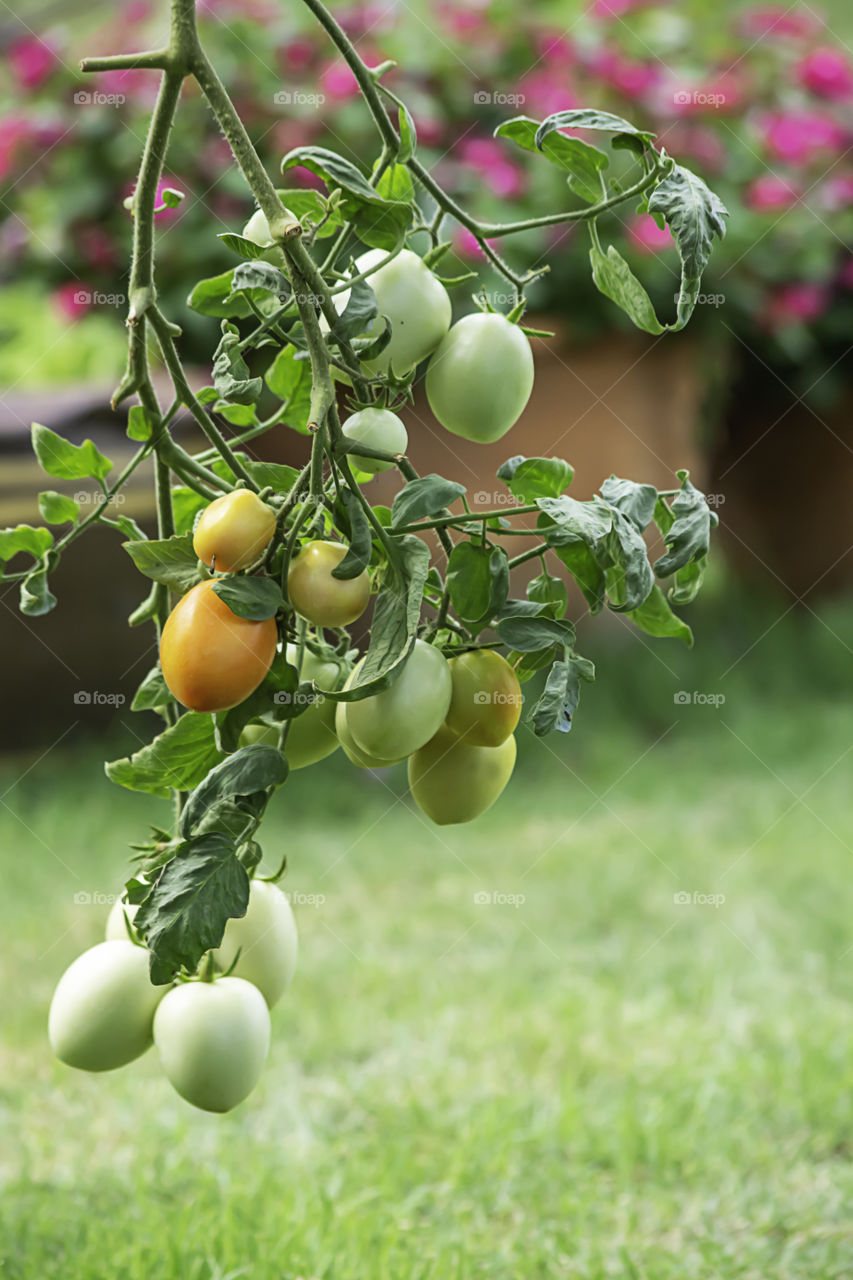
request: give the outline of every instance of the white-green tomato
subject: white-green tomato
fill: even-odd
[[[408,445],[408,435],[405,427],[398,415],[388,409],[370,407],[354,413],[342,423],[343,434],[360,445],[396,455],[405,453]],[[373,474],[389,470],[394,463],[352,453],[349,459],[362,471]]]
[[[109,940],[96,945],[77,958],[60,978],[51,1003],[48,1022],[49,1041],[56,1056],[67,1065],[92,1072],[111,1070],[127,1064],[145,1052],[152,1042],[152,1024],[155,1011],[169,988],[151,985],[148,950],[130,943],[125,934],[124,939]]]
[[[447,715],[452,695],[452,679],[448,664],[439,648],[417,639],[401,672],[388,688],[377,694],[347,704],[346,724],[357,749],[367,756],[377,760],[396,761],[411,755],[434,736]],[[359,669],[358,665],[348,683],[353,682]]]
[[[478,313],[463,317],[451,328],[430,360],[425,381],[428,402],[438,421],[451,433],[475,442],[488,443],[500,439],[517,421],[529,400],[534,380],[534,363],[529,341],[520,328],[502,315]]]
[[[126,916],[132,925],[139,906],[117,898],[110,910],[107,920],[105,935],[107,940],[119,940],[128,941],[129,937],[125,921]]]
[[[248,907],[245,917],[228,919],[221,946],[214,952],[214,961],[221,971],[229,969],[239,950],[240,954],[233,974],[250,982],[260,991],[270,1008],[278,1001],[291,982],[295,971],[298,953],[298,933],[289,900],[275,884],[252,879]]]
[[[230,976],[210,981],[198,980],[182,983],[170,990],[159,1006],[154,1021],[154,1039],[164,1072],[181,1097],[202,1110],[219,1113],[227,1112],[244,1100],[257,1084],[269,1050],[270,1034],[269,1010],[261,993],[245,979]]]
[[[262,210],[258,209],[250,218],[243,228],[242,237],[268,251],[261,255],[262,259],[281,267],[284,263],[284,256],[280,246],[276,245],[273,240],[268,220]],[[282,207],[283,214],[294,221],[297,221],[296,217],[289,209]]]
[[[296,770],[315,764],[331,755],[340,745],[335,730],[335,702],[319,695],[312,704],[291,722],[285,747],[285,754],[290,770]],[[321,688],[333,691],[341,682],[342,664],[321,658],[305,649],[300,677],[302,682],[313,681]],[[246,746],[258,743],[277,746],[280,726],[254,722],[244,728],[240,737],[240,746]],[[286,651],[287,661],[297,666],[298,649],[289,644]]]

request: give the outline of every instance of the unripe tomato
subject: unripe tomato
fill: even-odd
[[[149,1047],[152,1041],[152,1024],[155,1012],[167,990],[166,986],[155,986],[150,982],[147,950],[130,942],[125,935],[124,940],[109,940],[96,945],[77,958],[60,978],[51,1003],[48,1022],[49,1040],[56,1056],[71,1067],[94,1072],[112,1070],[133,1061]]]
[[[285,755],[290,769],[295,770],[315,764],[331,755],[340,745],[335,729],[335,702],[319,695],[309,707],[291,722],[285,748]],[[319,687],[330,690],[337,688],[341,674],[341,664],[320,658],[305,649],[300,680],[316,682]],[[261,723],[247,725],[241,733],[240,746],[260,743],[277,746],[280,726]],[[287,661],[296,666],[298,653],[295,645],[288,645],[286,651]]]
[[[274,884],[253,878],[250,887],[249,903],[245,917],[228,919],[221,946],[214,953],[215,964],[222,970],[229,969],[239,949],[240,955],[233,973],[258,988],[271,1009],[291,983],[295,971],[298,952],[298,934],[291,906],[285,894]]]
[[[530,344],[521,329],[501,315],[477,313],[462,318],[450,330],[430,360],[425,382],[428,401],[435,416],[447,430],[468,440],[485,443],[498,440],[515,424],[526,405],[533,387],[534,367]]]
[[[387,768],[405,758],[400,756],[397,760],[390,760],[374,758],[361,751],[357,746],[348,727],[347,714],[348,704],[339,702],[336,709],[335,724],[335,730],[341,746],[348,759],[358,768],[369,769]]]
[[[378,408],[366,408],[352,415],[342,424],[342,431],[348,438],[364,446],[393,454],[404,454],[408,445],[407,431],[401,419],[390,410]],[[393,463],[351,453],[350,459],[360,470],[372,474],[386,471],[392,467]]]
[[[397,375],[408,372],[433,352],[449,329],[452,312],[451,302],[447,291],[418,255],[404,248],[392,261],[368,277],[368,282],[376,297],[380,316],[388,316],[392,329],[391,339],[381,354],[366,367],[378,372],[385,372],[391,366]],[[381,249],[371,249],[355,260],[358,273],[365,272],[388,255]],[[384,322],[379,318],[370,332],[378,337],[384,328]]]
[[[482,649],[462,654],[449,660],[452,682],[452,697],[446,720],[447,727],[471,746],[497,747],[513,733],[519,722],[522,705],[521,688],[515,672],[506,659],[492,649]]]
[[[511,776],[516,758],[516,741],[512,735],[498,747],[469,746],[444,727],[429,743],[411,756],[408,763],[408,774],[411,793],[419,808],[437,825],[446,825],[472,821],[486,811],[500,796]]]
[[[280,246],[274,243],[266,215],[259,208],[250,218],[243,228],[242,236],[267,251],[261,255],[261,259],[280,267],[284,265],[285,261],[283,252]],[[290,210],[283,206],[281,211],[289,218],[297,222],[296,217]]]
[[[131,904],[117,897],[110,910],[107,920],[105,935],[107,940],[129,941],[125,920],[125,915],[132,925],[139,905]]]
[[[256,561],[269,544],[275,531],[276,521],[274,513],[249,489],[237,489],[216,499],[202,511],[194,532],[193,545],[196,555],[209,568],[228,573],[244,569]]]
[[[177,700],[191,710],[205,712],[224,710],[239,704],[254,691],[267,674],[276,652],[277,630],[274,619],[253,621],[239,617],[214,593],[212,580],[198,583],[175,605],[163,629],[160,645],[161,670],[166,684]]]
[[[227,1112],[244,1100],[257,1084],[268,1053],[270,1037],[270,1016],[265,1000],[257,988],[243,979],[229,976],[209,982],[200,980],[182,983],[170,990],[159,1006],[154,1021],[154,1039],[164,1072],[175,1089],[184,1099],[202,1110],[220,1113]]]
[[[348,549],[341,544],[322,540],[315,540],[306,544],[291,561],[288,572],[287,587],[290,602],[300,615],[319,627],[339,627],[349,625],[365,611],[369,597],[369,578],[366,570],[351,580],[337,580],[332,575],[332,571],[345,557]]]
[[[347,705],[346,723],[358,750],[370,757],[392,761],[406,757],[430,740],[443,722],[450,704],[452,684],[449,666],[438,648],[417,639],[400,674],[388,688],[377,694]]]

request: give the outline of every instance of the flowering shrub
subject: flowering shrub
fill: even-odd
[[[853,161],[850,156],[853,65],[849,53],[814,9],[782,6],[692,6],[689,18],[677,5],[595,0],[564,30],[548,26],[547,11],[502,0],[443,1],[422,11],[365,1],[336,14],[369,65],[393,58],[411,69],[387,76],[411,104],[420,143],[437,175],[482,216],[523,216],[557,194],[564,179],[554,167],[528,164],[522,151],[492,134],[501,121],[522,114],[538,119],[583,100],[638,119],[711,179],[736,218],[706,278],[707,318],[724,325],[773,360],[798,360],[809,383],[808,358],[849,333],[853,318]],[[74,297],[108,293],[119,249],[128,239],[124,179],[126,155],[152,106],[151,77],[142,71],[114,71],[83,82],[68,43],[50,32],[13,41],[4,58],[12,93],[0,111],[0,262],[53,290],[57,308],[72,319],[87,307]],[[350,71],[300,16],[269,0],[206,0],[208,38],[265,162],[298,145],[331,143],[363,158],[370,130]],[[222,178],[223,143],[200,98],[185,103],[185,120],[171,152],[186,197],[177,208],[163,207],[160,224],[185,219],[184,232],[218,218],[222,231],[234,230],[248,210],[235,173]],[[566,299],[585,294],[582,337],[622,322],[589,285],[587,238],[564,226],[519,236],[514,251],[525,261],[547,252],[552,268],[531,296],[542,312],[560,312]],[[663,314],[672,314],[678,276],[677,254],[668,232],[642,210],[613,216],[609,231]],[[204,237],[182,234],[179,250],[162,237],[165,288],[177,299],[200,273],[219,268]],[[143,39],[149,16],[146,0],[130,0],[99,35],[105,47],[132,48]],[[453,242],[461,260],[483,257],[465,229],[456,228]]]

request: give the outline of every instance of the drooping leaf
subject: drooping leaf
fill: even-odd
[[[157,664],[147,674],[139,686],[132,700],[130,710],[135,711],[156,710],[175,701],[165,682],[160,668]]]
[[[31,572],[20,584],[19,601],[19,609],[22,614],[35,617],[44,615],[52,610],[58,601],[49,588],[46,568],[40,568]]]
[[[694,642],[691,629],[686,623],[675,615],[660,588],[656,584],[644,603],[637,609],[628,611],[627,615],[640,629],[653,636],[663,638],[675,638],[683,640],[690,648]]]
[[[409,481],[395,496],[392,507],[392,523],[394,527],[401,527],[415,522],[420,519],[436,516],[465,494],[466,487],[457,482],[446,479],[436,474],[431,474]]]
[[[205,952],[220,945],[228,918],[245,916],[249,899],[249,879],[245,868],[237,857],[233,842],[221,832],[212,832],[182,843],[176,854],[159,873],[149,894],[136,913],[133,926],[145,937],[150,953],[150,977],[155,986],[170,983],[183,968],[193,973]]]
[[[93,478],[102,481],[114,467],[112,461],[100,453],[91,440],[85,440],[81,445],[76,446],[41,424],[32,423],[32,446],[40,466],[48,474],[58,478],[71,479]]]
[[[332,572],[334,579],[347,580],[357,577],[370,563],[373,545],[371,528],[366,515],[356,495],[349,488],[344,487],[340,495],[349,528],[349,544],[346,556]]]
[[[342,193],[340,208],[346,220],[352,222],[355,233],[370,246],[393,250],[400,245],[412,219],[413,206],[406,201],[388,200],[378,191],[370,186],[365,176],[354,164],[326,148],[307,146],[295,148],[282,159],[282,172],[294,166],[302,166],[321,177],[331,190],[338,188]]]
[[[532,708],[527,720],[532,726],[536,735],[541,737],[554,730],[565,733],[569,732],[572,726],[573,716],[579,701],[581,680],[592,681],[596,678],[593,664],[586,659],[568,652],[564,659],[555,661],[549,673],[541,696]]]
[[[601,497],[610,505],[621,511],[639,531],[643,532],[652,520],[658,496],[656,487],[649,484],[641,484],[612,475],[602,483],[600,490]]]
[[[213,580],[213,591],[228,607],[236,616],[253,621],[261,621],[274,617],[284,606],[281,588],[276,580],[268,576],[255,576],[230,575]]]
[[[649,295],[628,265],[613,245],[609,245],[606,256],[594,242],[589,249],[593,280],[599,291],[621,308],[638,328],[653,335],[664,333],[666,327],[659,322]]]
[[[222,324],[222,336],[214,354],[213,367],[214,384],[218,394],[225,400],[238,403],[251,403],[257,400],[261,393],[263,384],[261,378],[253,378],[239,349],[240,335],[237,327],[225,320]]]
[[[613,508],[613,523],[611,531],[596,548],[596,556],[605,572],[609,608],[618,612],[628,612],[638,609],[648,597],[654,586],[654,576],[644,540],[634,525],[618,508]]]
[[[506,553],[500,547],[490,547],[467,541],[461,541],[455,544],[448,560],[447,584],[453,609],[464,622],[484,624],[505,605],[509,587],[509,573]]]
[[[685,567],[689,562],[702,559],[708,554],[711,528],[718,524],[718,518],[708,505],[704,495],[691,484],[687,471],[679,471],[678,475],[682,483],[681,489],[672,502],[671,514],[674,518],[672,525],[664,534],[668,551],[654,563],[655,573],[663,578]]]
[[[493,136],[509,139],[527,152],[542,154],[552,163],[566,172],[568,184],[574,192],[589,203],[597,203],[603,196],[601,172],[608,164],[608,157],[597,148],[576,138],[569,138],[554,129],[544,136],[540,146],[536,141],[539,124],[526,117],[519,117],[500,123]]]
[[[638,128],[623,118],[611,113],[590,109],[581,108],[564,110],[551,114],[541,124],[535,134],[535,145],[541,149],[549,135],[555,131],[567,128],[609,132],[622,137],[630,137],[643,146],[649,145],[656,134]]]
[[[219,275],[200,281],[193,289],[187,300],[187,305],[199,314],[219,318],[245,318],[253,315],[250,301],[266,315],[280,306],[277,298],[265,290],[234,291],[232,287],[235,268]]]
[[[333,328],[329,331],[328,340],[332,342],[346,341],[365,332],[379,312],[375,295],[367,279],[354,282],[350,289],[346,305]]]
[[[183,594],[205,576],[199,572],[197,555],[193,547],[192,534],[188,532],[165,539],[133,540],[122,544],[139,570],[154,581],[166,584],[174,593]]]
[[[190,790],[203,780],[210,769],[221,758],[215,742],[213,720],[210,715],[190,712],[181,716],[174,725],[168,727],[160,734],[129,757],[110,762],[105,767],[107,775],[113,782],[126,788],[167,798],[172,790]]]
[[[185,839],[192,834],[210,806],[217,801],[265,792],[281,785],[287,777],[287,764],[282,754],[276,747],[262,744],[255,744],[241,748],[214,767],[196,787],[188,798],[181,815],[180,830]]]
[[[517,456],[507,460],[498,468],[497,475],[506,485],[510,492],[524,503],[531,503],[542,497],[559,497],[571,483],[574,473],[573,466],[561,459]]]
[[[49,529],[23,524],[0,531],[0,566],[21,553],[30,555],[39,562],[53,544],[54,538]]]
[[[253,294],[258,291],[272,295],[282,304],[292,296],[290,284],[283,272],[276,266],[265,261],[258,260],[242,263],[233,270],[232,287],[235,292],[246,290]]]
[[[546,570],[539,575],[533,578],[527,584],[526,593],[530,601],[548,606],[547,611],[552,617],[559,618],[563,617],[568,606],[568,594],[564,581],[560,578],[550,575]]]
[[[502,641],[513,649],[523,652],[533,652],[555,644],[572,646],[575,638],[575,629],[572,623],[565,619],[556,619],[545,616],[536,617],[506,617],[499,620],[496,625],[496,629]]]
[[[670,174],[655,187],[648,199],[648,212],[663,216],[674,238],[682,266],[682,276],[677,309],[677,330],[684,326],[692,313],[700,290],[701,278],[711,252],[714,236],[721,239],[725,236],[728,211],[720,199],[696,174],[680,165],[675,165]]]
[[[264,375],[264,379],[270,390],[284,402],[283,415],[287,425],[306,434],[312,386],[310,361],[297,359],[297,351],[289,344],[280,351]]]
[[[536,500],[538,506],[549,519],[551,524],[543,528],[545,539],[551,547],[559,547],[564,540],[571,542],[579,538],[591,547],[610,532],[613,524],[612,508],[598,498],[582,502],[565,495],[555,498],[541,498]]]

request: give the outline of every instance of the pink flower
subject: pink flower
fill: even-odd
[[[801,195],[801,187],[776,174],[766,174],[752,181],[746,193],[746,205],[757,212],[770,212],[782,210],[791,207]]]
[[[834,212],[853,208],[853,174],[841,174],[828,178],[819,189],[818,193],[822,206],[829,211]]]
[[[514,163],[509,160],[503,147],[497,140],[489,138],[464,138],[460,144],[456,153],[461,162],[474,170],[484,182],[488,184],[495,193],[506,198],[511,198],[520,194],[524,187],[524,174]]]
[[[343,101],[357,95],[359,91],[354,75],[346,63],[339,59],[327,64],[320,76],[320,90],[328,97],[335,101]]]
[[[853,90],[853,70],[847,57],[838,49],[830,47],[823,47],[815,50],[801,59],[796,68],[796,74],[800,83],[817,96],[838,101],[848,100]]]
[[[829,301],[828,292],[824,284],[800,282],[779,288],[765,306],[762,318],[765,326],[774,331],[795,323],[806,323],[816,320],[826,311]]]
[[[127,25],[134,25],[146,21],[151,15],[151,5],[148,0],[132,0],[126,6],[122,14],[122,22]]]
[[[548,66],[560,66],[564,67],[576,61],[576,51],[573,42],[563,33],[558,30],[544,30],[534,34],[534,46],[543,62]]]
[[[453,233],[452,241],[455,252],[463,259],[482,259],[484,254],[482,249],[473,235],[465,228],[458,226]],[[491,240],[485,243],[491,245]]]
[[[84,282],[76,281],[70,281],[58,287],[53,291],[52,298],[55,306],[64,319],[75,322],[90,310],[93,304],[93,288]]]
[[[798,11],[795,5],[766,5],[756,7],[745,12],[741,17],[741,28],[747,37],[760,38],[767,35],[783,37],[800,38],[813,33],[823,25],[814,13]]]
[[[312,42],[303,38],[296,38],[280,46],[278,50],[279,59],[284,68],[291,71],[305,71],[311,64],[315,55],[315,49]]]
[[[589,66],[594,74],[626,97],[637,97],[646,94],[660,82],[662,74],[660,67],[651,63],[637,62],[626,58],[619,52],[613,49],[601,49],[595,51],[589,60]]]
[[[659,140],[671,154],[689,156],[701,163],[703,169],[714,172],[721,172],[726,166],[728,155],[723,141],[715,130],[704,125],[686,120],[678,120],[659,135]]]
[[[21,145],[27,142],[30,137],[30,131],[28,123],[23,116],[11,115],[0,119],[0,179],[6,176],[12,169]]]
[[[116,247],[113,241],[101,227],[96,225],[90,225],[82,228],[74,234],[77,249],[87,266],[97,271],[104,271],[113,268],[117,263],[118,259]]]
[[[21,88],[36,89],[51,75],[58,63],[57,53],[52,45],[36,36],[26,36],[13,43],[8,50],[8,58],[12,73]]]
[[[543,117],[565,109],[569,109],[578,105],[577,98],[568,86],[566,74],[546,66],[533,70],[520,81],[519,90],[524,99],[522,106],[525,113],[535,117]]]
[[[413,118],[418,141],[426,146],[436,146],[441,142],[444,136],[444,126],[441,120],[433,116],[424,115],[414,110]]]
[[[766,144],[773,155],[784,162],[795,164],[805,164],[818,152],[842,148],[846,137],[845,130],[833,119],[815,111],[782,112],[768,117],[764,123],[764,135]]]
[[[674,247],[674,243],[668,227],[660,228],[650,214],[634,215],[628,225],[628,239],[633,248],[644,254],[651,254]]]
[[[150,71],[139,69],[120,69],[101,72],[97,78],[97,92],[111,97],[114,101],[105,105],[121,107],[128,98],[143,106],[152,107],[156,99],[158,90],[158,76]]]
[[[482,11],[483,6],[475,3],[466,5],[452,2],[439,5],[439,11],[446,29],[458,36],[462,37],[469,36],[483,26],[484,15]]]

